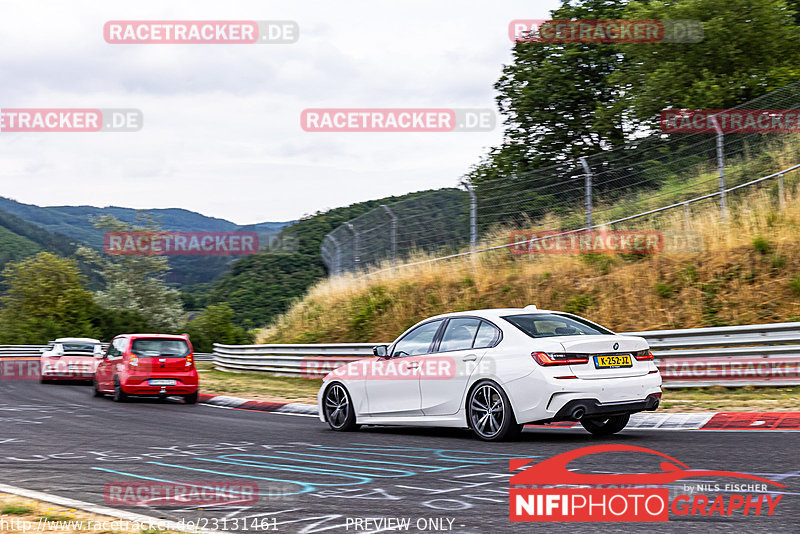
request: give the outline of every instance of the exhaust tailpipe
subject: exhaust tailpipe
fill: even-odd
[[[577,421],[580,421],[584,416],[586,412],[585,408],[581,406],[575,408],[572,413],[572,418]]]

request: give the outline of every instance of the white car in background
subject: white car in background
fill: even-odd
[[[49,346],[43,350],[40,358],[41,366],[40,382],[44,383],[59,380],[73,381],[72,380],[93,381],[98,360],[102,355],[102,346],[99,340],[91,338],[58,338]]]
[[[524,424],[577,420],[593,435],[608,435],[623,430],[632,413],[657,409],[661,398],[661,378],[645,338],[620,335],[576,315],[528,306],[524,308],[479,310],[441,315],[427,319],[410,328],[391,344],[374,347],[376,357],[348,363],[327,375],[318,394],[320,419],[336,431],[354,430],[361,425],[389,425],[469,427],[478,439],[496,441],[514,437],[520,433]]]

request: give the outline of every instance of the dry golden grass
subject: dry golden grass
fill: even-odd
[[[321,281],[285,314],[258,335],[258,342],[379,342],[392,340],[403,330],[423,318],[440,313],[492,307],[517,307],[535,303],[540,308],[576,312],[618,331],[774,322],[800,317],[800,193],[788,177],[785,203],[780,209],[775,182],[729,199],[729,217],[722,221],[716,200],[693,205],[688,221],[688,229],[701,235],[705,250],[701,253],[664,253],[641,257],[602,255],[516,255],[502,249],[481,254],[387,270],[375,269],[367,276],[346,275]],[[631,222],[626,229],[679,231],[686,230],[687,218],[680,208],[651,219]],[[508,232],[498,231],[481,245],[508,243]]]

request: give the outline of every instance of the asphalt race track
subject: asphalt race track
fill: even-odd
[[[257,503],[237,506],[131,506],[125,509],[155,517],[200,522],[201,526],[245,532],[269,531],[290,532],[383,532],[378,523],[356,523],[356,519],[410,518],[410,532],[597,532],[671,532],[798,532],[800,524],[800,432],[761,431],[626,431],[612,438],[596,439],[581,430],[528,428],[518,442],[489,444],[474,440],[464,431],[367,427],[356,433],[333,433],[315,418],[149,400],[118,404],[107,398],[93,398],[87,386],[0,382],[0,473],[4,484],[105,505],[104,486],[110,482],[257,480],[262,495]],[[758,473],[787,486],[773,516],[671,517],[669,523],[638,523],[510,524],[508,490],[509,458],[547,458],[575,448],[603,443],[622,443],[657,449],[695,468]],[[658,461],[646,456],[612,453],[583,459],[574,465],[582,472],[626,473],[659,471]],[[676,482],[670,489],[680,494],[683,484],[743,482],[729,479]]]

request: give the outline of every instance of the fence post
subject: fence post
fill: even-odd
[[[584,170],[585,182],[585,191],[586,213],[586,229],[591,231],[592,227],[592,175],[591,170],[587,162],[585,157],[580,157],[579,160]]]
[[[685,229],[688,231],[690,228],[690,210],[688,201],[683,203],[684,209],[684,215]]]
[[[397,241],[397,217],[389,207],[385,205],[380,205],[390,216],[392,220],[391,225],[391,257],[392,263],[396,263]]]
[[[477,246],[477,198],[474,190],[468,182],[462,180],[461,185],[466,189],[470,196],[470,249],[475,250]]]
[[[333,264],[333,268],[332,270],[334,275],[341,274],[341,250],[340,246],[338,242],[335,238],[330,235],[326,236],[332,241],[335,247],[335,254]]]
[[[726,192],[725,179],[724,141],[724,134],[715,116],[712,115],[710,118],[717,133],[716,138],[716,144],[717,162],[719,178],[720,203],[721,215],[723,220],[727,220]]]
[[[785,208],[784,183],[783,178],[783,173],[779,173],[778,178],[778,184],[779,206],[780,210]]]
[[[354,236],[353,255],[354,267],[354,271],[358,271],[360,261],[359,252],[359,232],[355,228],[353,224],[349,222],[345,223],[352,232]]]

